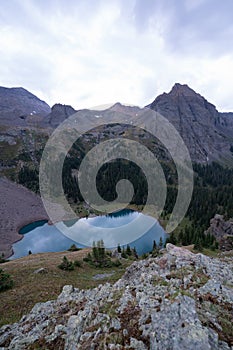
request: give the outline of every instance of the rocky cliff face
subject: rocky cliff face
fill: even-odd
[[[206,162],[214,160],[233,160],[230,150],[231,140],[233,136],[233,120],[230,113],[219,113],[216,108],[203,97],[187,86],[188,85],[175,84],[171,91],[168,93],[164,93],[156,98],[148,107],[160,113],[170,121],[174,125],[181,135],[189,150],[193,161],[206,163]]]
[[[214,235],[219,243],[219,246],[221,250],[232,250],[233,248],[233,219],[226,221],[222,215],[216,214],[213,219],[211,219],[209,228],[206,232]]]
[[[55,104],[51,109],[48,104],[38,98],[34,95],[28,91],[22,88],[10,88],[0,87],[0,124],[9,126],[14,127],[18,126],[23,127],[29,127],[34,126],[45,128],[51,127],[54,128],[56,127],[68,117],[76,112],[71,106],[59,104]]]
[[[54,128],[56,127],[71,115],[75,113],[76,111],[70,106],[68,105],[56,104],[51,108],[51,112],[47,117],[49,125],[53,127]]]
[[[193,254],[187,250],[168,244],[162,256],[135,262],[127,269],[123,277],[113,285],[105,284],[90,290],[80,290],[66,285],[57,300],[36,304],[30,313],[22,317],[19,323],[3,326],[0,330],[0,346],[4,349],[79,349],[85,350],[104,349],[120,350],[127,349],[147,350],[182,349],[215,350],[219,349],[230,350],[233,343],[232,315],[233,295],[233,264],[230,258],[213,259],[200,254]]]

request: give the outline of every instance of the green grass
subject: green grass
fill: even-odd
[[[121,267],[105,268],[95,268],[84,262],[81,267],[77,267],[72,271],[64,271],[59,269],[58,266],[65,254],[69,260],[81,260],[87,253],[88,249],[82,249],[84,250],[73,252],[45,253],[41,254],[33,254],[29,256],[2,264],[1,268],[12,276],[14,283],[14,287],[7,291],[1,292],[0,315],[0,325],[16,322],[25,314],[29,312],[36,302],[43,302],[54,299],[60,294],[64,285],[70,284],[77,288],[84,289],[92,288],[100,284],[107,282],[114,283],[123,275],[126,267],[130,265],[132,261],[123,260]],[[116,271],[113,275],[101,280],[93,280],[92,277],[97,274],[110,273]],[[34,271],[42,267],[46,269],[46,273],[35,274]]]
[[[210,257],[215,257],[213,258],[219,257],[220,250],[217,249],[213,251],[213,250],[205,248],[203,248],[203,251],[201,253]]]
[[[16,140],[16,144],[12,145],[11,145],[7,142],[4,141],[0,142],[0,148],[1,158],[4,160],[10,160],[16,158],[18,154],[21,144],[19,140],[17,138]]]

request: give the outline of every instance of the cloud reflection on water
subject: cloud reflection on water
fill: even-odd
[[[47,252],[53,252],[66,250],[74,243],[80,247],[85,247],[81,243],[83,238],[88,235],[91,247],[93,242],[102,239],[104,240],[106,246],[110,247],[117,246],[118,243],[121,243],[121,238],[126,234],[130,242],[130,234],[132,233],[127,231],[129,227],[128,225],[130,222],[130,229],[136,230],[139,232],[144,229],[144,225],[148,226],[148,220],[152,226],[142,237],[129,244],[133,247],[135,246],[139,254],[146,252],[151,250],[153,241],[154,240],[158,241],[160,237],[164,238],[166,234],[160,225],[152,218],[136,212],[116,213],[112,216],[102,216],[91,218],[83,218],[78,220],[71,226],[60,223],[61,226],[67,230],[67,235],[70,237],[65,236],[54,226],[46,224],[35,228],[24,236],[22,240],[17,242],[13,245],[14,255],[10,258],[15,259],[27,255],[30,249],[32,253]]]

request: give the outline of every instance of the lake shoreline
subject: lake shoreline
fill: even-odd
[[[23,234],[18,233],[23,227],[36,221],[47,220],[48,224],[52,224],[46,212],[41,199],[40,196],[29,190],[23,186],[11,181],[3,177],[0,180],[0,189],[3,206],[0,212],[0,255],[3,255],[6,260],[14,254],[13,248],[13,244],[23,239]],[[91,217],[100,216],[102,213],[92,212],[81,203],[79,205],[80,210],[77,214],[77,219],[85,217]],[[126,208],[139,212],[143,209],[143,205],[130,205]],[[158,220],[159,224],[164,228],[163,221]],[[103,212],[102,215],[106,215]]]
[[[6,259],[13,255],[13,244],[19,241],[23,238],[19,231],[22,227],[32,222],[40,220],[49,220],[48,216],[45,210],[40,196],[32,192],[23,186],[13,182],[2,176],[0,179],[1,207],[0,214],[0,254]]]
[[[13,244],[14,254],[10,259],[16,259],[27,255],[30,250],[33,254],[45,252],[56,252],[68,249],[72,244],[77,244],[77,246],[82,248],[87,246],[91,247],[94,241],[100,241],[102,238],[107,249],[114,249],[119,244],[126,247],[128,244],[132,248],[136,248],[137,252],[141,255],[152,250],[154,239],[158,245],[160,236],[165,241],[167,235],[157,220],[149,215],[128,208],[119,210],[111,214],[93,215],[92,213],[81,220],[76,217],[75,220],[69,220],[63,224],[60,228],[56,224],[52,225],[47,220],[39,221],[34,221],[23,227],[21,234],[24,238],[22,243]],[[63,226],[67,232],[63,231]],[[86,235],[91,235],[87,239]],[[140,220],[135,220],[137,218]]]

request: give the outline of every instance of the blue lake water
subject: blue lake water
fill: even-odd
[[[59,231],[59,226],[50,225],[45,221],[37,221],[25,226],[18,232],[23,235],[23,239],[15,243],[13,246],[14,253],[11,259],[15,259],[28,255],[29,250],[33,253],[50,252],[55,252],[67,250],[73,243],[82,248],[87,246],[91,246],[93,241],[97,241],[103,238],[106,247],[114,247],[127,241],[131,247],[135,247],[139,255],[151,251],[153,244],[153,239],[158,243],[161,236],[164,242],[167,236],[163,229],[156,220],[151,217],[147,216],[135,211],[124,209],[124,210],[111,214],[103,216],[84,218],[77,220],[72,220],[60,223],[62,232],[66,231],[65,235]],[[89,240],[89,244],[82,244],[87,241],[87,236]],[[145,227],[150,228],[145,232]],[[150,225],[148,226],[148,221]]]

